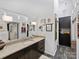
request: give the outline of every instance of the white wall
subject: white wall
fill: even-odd
[[[32,21],[32,18],[36,19],[37,22],[40,22],[38,21],[40,18],[44,18],[53,17],[54,9],[54,0],[11,0],[13,1],[9,0],[0,0],[0,8],[6,9],[19,13],[26,15],[28,18],[29,16],[29,20]],[[53,55],[54,55],[57,47],[55,42],[54,39],[55,41],[53,33],[54,32],[48,33],[44,31],[43,33],[40,31],[38,32],[39,29],[36,27],[36,31],[34,32],[29,32],[35,34],[43,35],[47,36],[46,39],[45,43],[46,41],[45,45],[46,43],[46,48],[45,48],[47,53]],[[15,15],[14,18],[16,19]],[[50,38],[51,36],[51,40]],[[29,22],[29,21],[28,20],[28,22]],[[37,26],[38,26],[38,25],[37,24]],[[49,44],[50,43],[52,44]]]
[[[74,41],[76,40],[76,20],[74,23],[72,22],[77,16],[77,0],[72,0],[72,5],[73,9],[72,10],[71,21],[72,19],[71,24],[71,36],[72,34],[71,38],[73,42]]]
[[[73,0],[73,1],[76,5],[76,11],[77,17],[79,15],[79,0],[74,1],[76,0]],[[77,46],[76,44],[77,50],[76,48],[77,52],[77,59],[79,59],[79,41],[78,36],[76,40],[77,42]],[[77,32],[76,35],[77,37]],[[79,18],[77,18],[77,19],[78,19]],[[77,31],[77,30],[76,29],[76,31]]]
[[[55,40],[55,18],[54,20],[55,16],[54,15],[51,17],[43,18],[34,18],[29,21],[29,22],[32,21],[36,22],[36,26],[34,27],[36,27],[35,31],[30,31],[30,36],[33,35],[41,35],[46,37],[45,42],[45,53],[49,54],[53,56],[54,56],[57,50],[57,46],[58,42],[56,41]],[[50,22],[53,23],[52,30],[52,32],[47,32],[46,29],[46,25],[43,26],[43,31],[41,31],[39,30],[39,26],[43,24],[39,21],[41,21],[41,19],[48,19],[49,18],[53,21]],[[38,20],[37,21],[37,19],[38,19]]]
[[[60,18],[61,17],[71,16],[71,39],[72,41],[76,40],[75,36],[76,38],[75,32],[75,28],[74,30],[75,26],[74,28],[75,24],[76,23],[72,23],[72,22],[75,18],[77,15],[77,11],[76,7],[77,9],[76,2],[78,0],[55,0],[54,3],[54,12],[57,16],[58,17]]]
[[[46,42],[45,46],[46,44],[45,49],[45,53],[47,53],[53,56],[55,56],[55,54],[57,50],[57,43],[58,43],[55,39],[55,20],[53,16],[52,21],[53,24],[52,28],[52,32],[47,32],[46,30]]]
[[[0,28],[0,40],[8,40],[8,32],[6,27],[7,27],[6,23],[7,24],[6,22],[0,21],[0,26],[4,27],[2,29],[2,31]]]
[[[59,2],[55,2],[55,12],[59,18],[60,17],[71,16],[72,14],[72,8],[73,10],[72,1],[70,0],[55,0]],[[58,6],[57,7],[57,5],[58,5]]]

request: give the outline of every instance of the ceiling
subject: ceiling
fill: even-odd
[[[54,10],[53,5],[53,0],[0,0],[0,8],[8,9],[9,10],[23,14],[27,16],[28,17],[43,17],[52,16],[53,12],[53,8]]]

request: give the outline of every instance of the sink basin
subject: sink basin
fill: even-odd
[[[5,44],[0,44],[0,50],[2,50],[4,48]]]
[[[6,44],[1,40],[0,41],[0,50],[3,49]]]

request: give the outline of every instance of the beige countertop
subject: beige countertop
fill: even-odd
[[[0,59],[2,59],[18,51],[28,47],[34,44],[35,43],[36,43],[44,39],[46,37],[39,36],[38,37],[34,37],[27,40],[28,39],[24,40],[20,40],[16,42],[17,41],[13,42],[9,43],[11,42],[8,42],[5,47],[1,50],[0,51]]]

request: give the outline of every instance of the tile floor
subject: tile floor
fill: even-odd
[[[76,50],[74,49],[69,48],[71,47],[59,46],[55,56],[53,57],[48,57],[44,55],[43,55],[38,59],[76,59]]]

